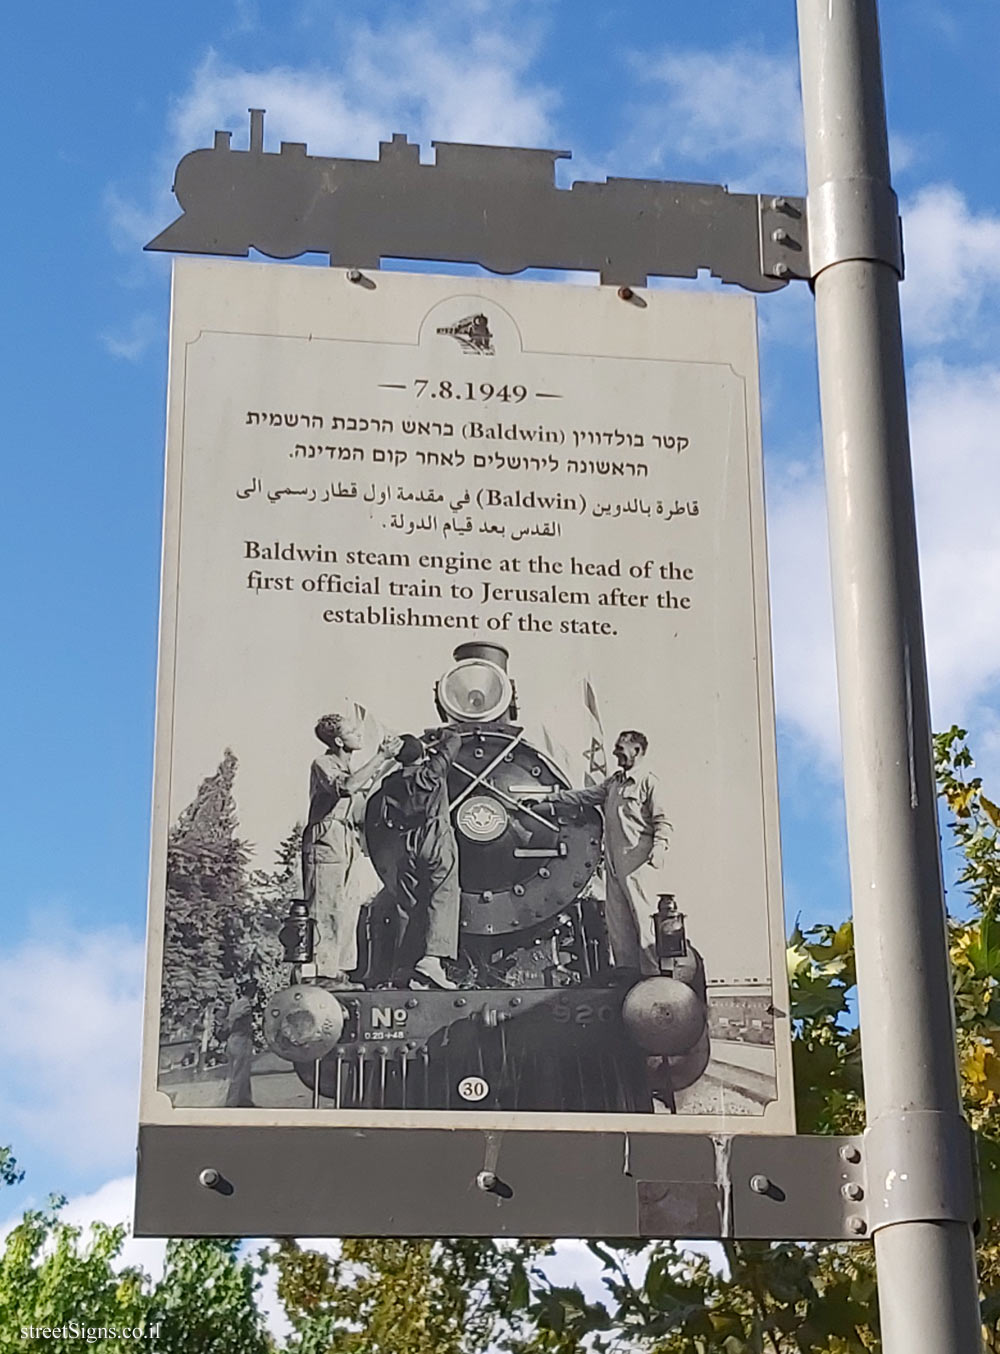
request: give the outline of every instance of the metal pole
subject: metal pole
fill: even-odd
[[[890,183],[876,0],[797,0],[809,191],[808,201],[827,488],[845,787],[869,1138],[920,1122],[932,1132],[914,1134],[913,1160],[921,1189],[947,1197],[945,1175],[962,1133],[941,875],[898,301],[899,260],[895,202]],[[974,1249],[969,1219],[952,1217],[946,1205],[885,1225],[874,1222],[884,1354],[968,1354],[982,1348]],[[893,1138],[905,1153],[906,1134]]]

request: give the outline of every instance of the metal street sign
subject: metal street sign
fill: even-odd
[[[627,1158],[630,1139],[681,1132],[788,1133],[793,1129],[764,541],[754,303],[750,298],[503,282],[185,261],[175,265],[152,916],[143,1124],[251,1129],[361,1130],[380,1157],[379,1133],[404,1129],[407,1170],[422,1174],[431,1129],[496,1134],[495,1160],[479,1171],[503,1180],[507,1142],[521,1132],[615,1136]],[[697,1224],[716,1235],[724,1221],[713,1153]],[[653,1179],[636,1178],[634,1226],[647,1231]],[[422,1229],[456,1231],[445,1197],[470,1181],[442,1182],[442,1221],[426,1216]],[[295,1230],[345,1230],[326,1213]]]
[[[181,162],[175,187],[185,214],[148,247],[202,253],[326,254],[351,270],[312,290],[331,305],[290,311],[279,271],[199,315],[185,303],[175,337],[150,957],[136,1231],[206,1234],[416,1234],[875,1237],[885,1354],[925,1348],[962,1354],[979,1346],[973,1153],[959,1098],[936,816],[898,302],[903,253],[889,169],[876,0],[798,0],[809,199],[731,195],[716,186],[621,180],[556,188],[553,152],[443,145],[433,166],[398,136],[371,162],[313,158],[297,143],[264,153],[262,112],[252,112],[250,150],[232,152],[228,132]],[[672,701],[710,647],[704,598],[720,610],[713,658],[735,657],[737,677],[703,670],[728,734],[751,644],[757,666],[756,753],[725,738],[703,745],[711,767],[760,765],[760,827],[752,830],[737,792],[722,821],[697,823],[708,877],[755,839],[749,911],[774,908],[773,798],[764,612],[726,611],[736,597],[762,599],[755,386],[744,342],[723,374],[725,343],[698,351],[713,322],[695,321],[693,349],[673,348],[672,303],[631,291],[650,275],[691,276],[700,268],[754,291],[808,278],[815,298],[868,1130],[862,1140],[739,1133],[754,1117],[683,1099],[711,1081],[713,1038],[757,1027],[744,993],[713,1001],[713,957],[699,952],[697,908],[664,891],[651,917],[621,880],[637,821],[647,871],[662,867],[665,808],[638,757],[653,749],[632,710],[668,741],[703,790],[711,783]],[[346,690],[364,673],[387,702],[316,724],[333,761],[314,761],[306,823],[283,838],[278,869],[247,876],[253,850],[240,832],[245,793],[231,749],[197,788],[197,757],[230,728],[251,748],[306,707],[286,701]],[[384,304],[398,285],[363,273],[385,257],[470,261],[504,273],[533,266],[592,269],[620,289],[534,311],[479,283],[446,285],[432,306]],[[365,750],[366,723],[425,680],[441,724],[419,737],[379,739],[377,781],[356,819],[389,903],[370,909],[365,968],[347,969],[353,930],[329,925],[355,859],[345,806],[368,782],[350,759]],[[552,685],[584,678],[584,705],[595,724],[602,706],[586,668],[610,653],[608,698],[636,697],[614,749],[621,773],[596,799],[519,720],[520,682],[557,724],[573,707]],[[447,534],[510,541],[519,564],[559,559],[546,582],[432,579]],[[288,1072],[254,1064],[258,1021],[311,1095],[310,1114],[249,1105],[256,1081]],[[355,504],[332,546],[262,529],[253,514],[301,520]],[[244,511],[247,584],[269,643],[239,623],[232,517],[211,504]],[[774,1075],[760,1120],[770,1130],[787,1110],[785,1059],[776,1033]],[[394,975],[375,1014],[371,964],[389,952],[409,975],[401,1007]],[[211,1099],[220,1027],[207,1013],[228,996],[225,1106]],[[698,464],[691,430],[654,421],[667,413],[688,419],[720,474],[683,482]],[[442,995],[485,1039],[440,1039]],[[719,522],[713,553],[736,564],[729,600],[697,532]],[[296,736],[291,728],[265,768],[278,804]],[[302,382],[331,343],[345,356],[318,388]],[[440,629],[464,641],[443,668],[429,658]],[[677,561],[653,549],[654,523],[677,528]],[[391,631],[413,640],[391,653],[391,678],[372,658]],[[507,488],[472,479],[451,497],[453,470],[512,477]],[[590,729],[588,775],[599,780],[608,741]],[[781,1029],[776,934],[771,931],[771,1017]],[[201,493],[186,506],[181,468],[190,446]],[[201,1035],[162,1043],[162,1034],[200,1012]],[[302,847],[302,894],[282,914]],[[529,945],[496,970],[518,925]],[[522,424],[522,405],[570,398]],[[525,488],[507,455],[535,457]],[[677,488],[645,496],[668,465]],[[457,866],[459,942],[449,954]],[[529,1012],[545,1038],[517,1040]],[[572,893],[551,926],[546,898]],[[315,678],[316,626],[330,634]],[[697,840],[677,798],[681,843]],[[329,409],[324,389],[365,407]],[[698,878],[680,863],[677,877],[694,898]],[[328,483],[306,467],[344,463]],[[738,511],[733,486],[746,472],[747,500]],[[271,444],[235,440],[244,423]],[[283,675],[263,694],[258,668]],[[296,981],[277,991],[282,958]],[[748,948],[750,987],[763,973]],[[375,360],[346,355],[367,341]],[[476,555],[449,540],[452,560]],[[233,995],[235,972],[254,981]]]

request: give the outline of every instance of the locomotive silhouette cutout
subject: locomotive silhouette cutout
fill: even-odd
[[[391,891],[404,841],[380,787],[369,796],[365,813],[366,846],[384,887],[367,911],[360,978],[365,990],[327,990],[320,977],[304,982],[301,970],[311,957],[314,926],[303,903],[294,904],[282,936],[294,985],[270,999],[263,1015],[271,1050],[291,1060],[300,1079],[336,1108],[637,1112],[675,1109],[674,1092],[692,1084],[706,1069],[710,1056],[704,964],[687,938],[684,919],[671,895],[661,895],[656,927],[660,975],[644,977],[613,965],[600,895],[603,823],[599,809],[537,804],[547,795],[570,786],[559,766],[524,735],[504,647],[480,642],[461,644],[433,692],[438,714],[463,740],[449,772],[449,805],[458,849],[461,896],[458,962],[451,967],[457,990],[395,988],[402,918]]]
[[[480,313],[467,317],[449,326],[444,326],[437,329],[438,334],[455,338],[465,353],[492,355],[494,351],[491,334],[486,316]]]

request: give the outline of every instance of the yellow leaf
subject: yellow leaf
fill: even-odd
[[[981,793],[980,798],[980,804],[990,820],[996,828],[1000,829],[1000,808]]]

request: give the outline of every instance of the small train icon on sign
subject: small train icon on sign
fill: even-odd
[[[481,355],[493,355],[495,351],[493,347],[493,339],[486,315],[479,313],[460,320],[453,325],[440,327],[436,330],[438,334],[452,337],[457,340],[465,353]]]

